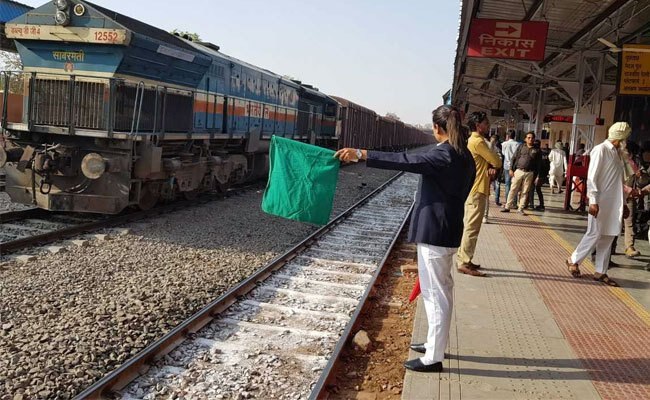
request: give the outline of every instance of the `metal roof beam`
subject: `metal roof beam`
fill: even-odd
[[[492,110],[484,105],[481,105],[475,102],[469,101],[467,103],[476,108],[478,108],[489,112]]]
[[[567,49],[571,48],[573,44],[592,31],[595,27],[599,26],[602,22],[615,12],[619,11],[623,7],[628,3],[636,0],[615,0],[612,4],[599,14],[579,31],[563,43],[560,47]],[[543,61],[539,67],[543,67],[547,65],[557,57],[559,53],[554,53]]]
[[[569,96],[558,89],[556,88],[552,88],[549,90],[552,90],[554,92],[562,98],[572,103],[573,105],[574,101],[570,96]]]
[[[544,0],[536,0],[531,7],[527,12],[524,18],[524,22],[532,19],[537,13],[541,8],[544,3]]]
[[[557,80],[557,78],[551,75],[545,74],[540,74],[526,69],[526,68],[511,64],[507,62],[499,60],[490,60],[497,64],[510,69],[521,72],[525,74],[545,80]]]
[[[468,87],[469,90],[476,92],[485,96],[491,97],[498,100],[505,101],[512,103],[516,103],[515,101],[508,97],[503,97],[485,90],[472,87]]]

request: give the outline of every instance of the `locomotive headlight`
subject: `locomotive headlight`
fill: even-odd
[[[88,153],[82,160],[81,164],[81,168],[83,175],[90,179],[94,180],[99,178],[105,173],[107,166],[106,161],[99,154],[95,153]]]
[[[69,5],[68,0],[54,0],[54,4],[57,9],[61,11],[63,11],[67,9]]]
[[[64,11],[58,10],[54,16],[55,22],[57,25],[66,26],[70,23],[70,18],[68,14]]]
[[[78,3],[73,7],[73,11],[76,16],[83,16],[86,10],[85,9],[84,5],[80,3]]]

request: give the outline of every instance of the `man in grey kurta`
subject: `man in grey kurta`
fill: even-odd
[[[595,246],[596,252],[596,272],[593,278],[611,286],[619,286],[607,276],[612,241],[620,234],[624,215],[628,211],[625,204],[624,181],[624,159],[620,151],[631,131],[630,126],[624,122],[617,122],[608,130],[608,139],[593,148],[591,152],[587,180],[587,194],[590,201],[587,231],[566,264],[574,277],[581,276],[577,266],[590,254]]]

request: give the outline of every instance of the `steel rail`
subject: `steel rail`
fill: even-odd
[[[384,256],[380,262],[359,302],[359,304],[356,309],[346,327],[319,379],[314,386],[309,398],[314,400],[326,397],[324,395],[327,385],[334,377],[340,356],[345,347],[347,342],[355,331],[358,326],[359,319],[364,309],[378,279],[393,249],[399,238],[399,236],[408,222],[413,209],[414,203],[413,203],[395,234],[388,248],[388,252]]]
[[[167,354],[183,342],[189,335],[197,332],[209,323],[219,314],[236,302],[238,298],[250,292],[277,270],[293,259],[303,250],[309,247],[318,238],[331,230],[342,222],[355,210],[366,203],[400,177],[404,173],[398,173],[379,187],[336,217],[326,225],[317,230],[283,254],[273,259],[266,265],[207,305],[173,329],[164,336],[148,346],[142,351],[75,397],[75,399],[100,399],[125,387],[147,370],[149,364],[161,356]],[[345,340],[337,344],[337,355],[339,354],[352,329],[354,323],[350,322],[345,331]],[[391,243],[391,249],[404,225],[404,221]],[[371,289],[367,289],[362,298],[365,304]],[[360,313],[358,309],[353,316],[357,318]],[[374,283],[378,274],[374,274],[372,282]],[[385,256],[381,265],[382,267],[387,257]]]
[[[0,223],[5,223],[24,219],[41,217],[47,213],[46,211],[38,208],[29,208],[29,209],[0,213]]]

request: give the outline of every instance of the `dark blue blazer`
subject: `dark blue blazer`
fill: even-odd
[[[468,151],[466,158],[461,156],[452,146],[445,142],[434,147],[423,153],[396,153],[369,151],[367,157],[367,166],[377,168],[403,171],[416,173],[421,175],[415,203],[410,223],[408,238],[410,242],[430,244],[435,246],[456,248],[460,246],[463,230],[464,204],[473,184],[476,173],[475,163]]]

